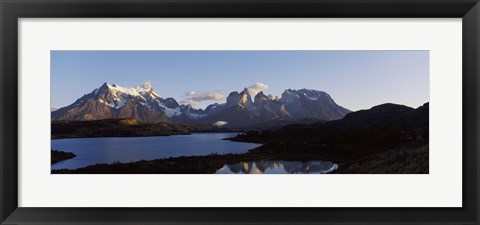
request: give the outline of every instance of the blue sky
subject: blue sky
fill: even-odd
[[[330,94],[336,103],[351,110],[367,109],[373,106],[388,102],[417,107],[429,101],[429,51],[424,51],[51,51],[51,107],[63,107],[72,103],[77,99],[99,87],[105,82],[130,87],[137,87],[147,81],[151,83],[156,93],[163,97],[174,97],[177,101],[192,104],[201,109],[214,102],[222,103],[231,91],[241,91],[245,87],[263,91],[274,96],[280,96],[285,89],[296,89],[307,88],[325,91]]]

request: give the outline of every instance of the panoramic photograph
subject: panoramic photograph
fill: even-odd
[[[51,60],[51,174],[429,174],[429,51],[362,51],[286,50],[156,51],[80,51],[60,50],[50,52]]]

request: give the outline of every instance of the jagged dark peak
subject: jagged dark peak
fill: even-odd
[[[164,99],[166,100],[164,101],[168,102],[177,103],[177,102],[174,98],[170,97]]]
[[[192,105],[187,104],[183,104],[178,107],[180,107],[182,111],[191,112],[203,112],[204,110],[200,108],[197,108],[199,109],[193,107]]]
[[[205,111],[203,109],[199,108],[198,109],[191,107],[189,110],[190,113],[199,114],[203,113]]]
[[[216,110],[222,106],[223,105],[218,103],[215,103],[208,105],[205,109],[204,111],[206,112],[210,112]]]
[[[257,93],[256,97],[259,96],[261,98],[267,98],[267,96],[262,92],[264,91],[261,91]]]
[[[106,82],[104,82],[100,87],[94,90],[94,91],[97,90],[99,91],[97,92],[104,92],[109,90],[109,86],[111,85]]]
[[[188,104],[181,104],[180,107],[185,110],[192,109],[194,108],[190,105]]]
[[[240,104],[244,105],[248,104],[252,104],[253,103],[250,95],[249,92],[248,88],[244,88],[244,89],[241,93],[241,97],[239,101]]]
[[[257,104],[258,104],[265,101],[269,100],[269,98],[262,92],[264,91],[260,91],[259,94],[258,92],[254,99],[254,103]]]
[[[229,95],[228,97],[232,96],[236,96],[240,95],[240,93],[236,91],[232,91]]]
[[[228,103],[231,103],[237,101],[240,95],[241,94],[236,91],[234,91],[230,93],[226,99],[227,104]]]
[[[290,89],[286,89],[282,94],[280,99],[279,100],[285,104],[289,104],[292,103],[297,102],[297,98],[298,100],[301,96],[301,92],[300,94],[298,91]]]
[[[247,96],[251,97],[250,96],[248,89],[249,88],[244,88],[240,93],[236,91],[232,91],[227,98],[227,103],[233,101],[231,100],[236,101],[240,100],[239,99],[239,98],[243,98],[243,96]]]
[[[282,98],[286,98],[291,97],[299,98],[300,96],[298,91],[293,89],[289,89],[291,88],[287,89],[282,93]]]
[[[161,100],[163,99],[159,98],[158,101],[162,102],[164,106],[168,107],[169,108],[176,108],[180,106],[178,102],[173,98],[172,97],[168,97],[168,98]]]
[[[227,106],[232,106],[237,105],[244,106],[248,106],[252,104],[253,104],[251,97],[249,93],[248,88],[244,88],[242,92],[239,93],[236,91],[231,92],[227,98],[226,101]]]
[[[102,88],[108,88],[109,84],[106,82],[105,82],[99,87]]]

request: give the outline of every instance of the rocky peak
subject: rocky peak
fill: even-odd
[[[252,99],[251,101],[251,97],[249,93],[248,88],[244,88],[244,90],[240,93],[241,97],[241,98],[239,102],[240,104],[244,106],[246,105],[253,104]]]
[[[255,97],[254,99],[254,103],[255,105],[259,105],[259,104],[268,100],[272,100],[270,98],[265,95],[261,90]],[[270,94],[269,96],[271,96]],[[273,96],[272,97],[273,99]]]
[[[106,82],[104,83],[100,86],[101,87],[95,89],[94,91],[95,95],[98,93],[105,93],[109,92],[109,87],[110,85]]]
[[[169,97],[170,98],[167,98],[163,100],[164,106],[168,107],[169,108],[176,108],[180,106],[177,101],[173,98]]]
[[[234,91],[230,93],[226,100],[227,104],[231,104],[237,102],[240,96],[240,94],[236,91]]]
[[[321,98],[326,100],[330,100],[332,98],[325,92],[316,90],[308,89],[301,89],[297,91],[299,92],[302,97],[302,95],[310,100],[311,100],[315,101],[320,99]]]
[[[109,89],[107,88],[111,85],[106,82],[104,82],[100,87],[100,89],[105,88]]]
[[[221,109],[222,104],[214,103],[212,104],[211,104],[205,108],[207,109],[203,110],[207,113],[208,113],[218,110],[220,107]]]
[[[154,91],[152,85],[148,82],[146,82],[142,85],[137,87],[136,90],[139,94],[146,98],[157,99],[161,99],[160,95],[159,95]]]
[[[244,88],[241,92],[234,91],[229,94],[224,104],[213,103],[203,110],[184,105],[180,106],[174,98],[162,98],[154,92],[151,84],[147,82],[137,87],[125,87],[105,82],[98,88],[85,95],[70,105],[52,112],[52,119],[57,120],[81,120],[115,118],[135,118],[142,122],[150,122],[169,121],[169,117],[179,123],[205,122],[212,123],[219,121],[227,121],[231,125],[245,125],[245,120],[255,123],[267,122],[273,119],[292,120],[311,118],[326,120],[340,119],[349,111],[340,106],[336,105],[327,93],[320,91],[305,89],[294,90],[289,88],[283,92],[280,98],[260,92],[255,95],[253,99],[248,88]]]
[[[234,91],[230,93],[226,100],[227,101],[226,105],[229,106],[238,106],[249,107],[254,104],[253,103],[251,97],[249,93],[248,88],[244,88],[242,92],[238,93],[237,91]]]
[[[300,98],[300,97],[299,93],[296,90],[288,89],[283,92],[281,97],[280,100],[286,105],[290,104],[291,103],[296,101],[296,99]]]
[[[137,86],[137,91],[142,92],[142,91],[146,92],[151,91],[153,90],[151,84],[149,82],[145,82],[144,84],[138,87]]]

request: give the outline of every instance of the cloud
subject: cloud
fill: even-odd
[[[191,105],[192,107],[196,107],[198,104],[199,103],[191,100],[182,100],[178,103],[181,105]]]
[[[265,90],[269,90],[267,89],[269,88],[267,84],[259,82],[256,82],[256,83],[248,87],[249,93],[254,96],[261,91]]]
[[[216,92],[206,92],[198,93],[194,91],[190,91],[185,94],[188,98],[194,101],[200,102],[201,101],[209,101],[207,100],[217,101],[221,100],[225,97],[220,93]]]
[[[224,126],[228,124],[228,122],[224,121],[218,121],[212,124],[215,126],[220,127]]]
[[[225,98],[224,97],[221,93],[212,91],[202,92],[190,91],[185,93],[185,97],[186,97],[184,100],[180,101],[180,104],[195,106],[200,102],[205,101],[217,101],[222,100]]]
[[[186,92],[185,95],[186,96],[193,96],[197,94],[195,91],[188,91],[190,92]]]

